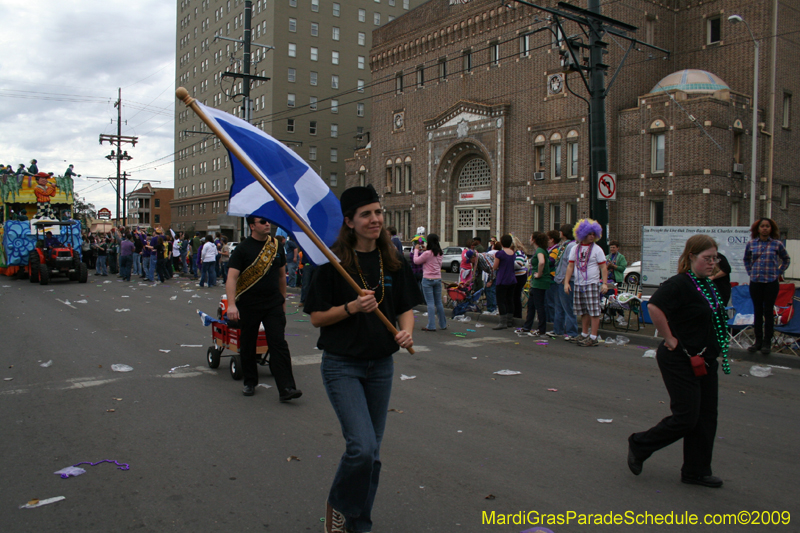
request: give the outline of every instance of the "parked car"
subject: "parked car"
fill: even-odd
[[[629,265],[625,270],[623,276],[623,281],[628,284],[637,284],[637,285],[641,283],[641,261],[636,261]]]
[[[460,269],[461,257],[464,247],[454,246],[443,249],[443,253],[442,270],[454,273],[459,273]]]

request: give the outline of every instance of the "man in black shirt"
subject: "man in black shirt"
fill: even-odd
[[[239,321],[241,329],[240,348],[244,386],[243,395],[252,396],[258,383],[256,348],[260,325],[263,324],[269,349],[269,365],[279,391],[281,403],[301,397],[302,392],[296,389],[292,371],[289,348],[284,335],[286,323],[285,306],[286,291],[285,252],[275,239],[270,236],[270,223],[263,218],[250,216],[247,220],[252,235],[237,246],[230,257],[226,289],[228,301],[227,317],[229,321]]]

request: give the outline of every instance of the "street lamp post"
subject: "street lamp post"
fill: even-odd
[[[750,226],[755,222],[756,214],[756,176],[757,170],[756,159],[757,155],[758,111],[759,68],[760,46],[753,33],[748,23],[740,15],[730,15],[727,20],[733,24],[743,22],[747,28],[750,34],[754,44],[755,57],[754,62],[754,79],[752,109],[752,150],[751,157],[750,188]],[[771,202],[771,198],[766,200]]]

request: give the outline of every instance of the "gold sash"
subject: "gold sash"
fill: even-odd
[[[278,240],[269,236],[268,237],[261,251],[255,261],[244,270],[240,275],[237,281],[235,298],[237,302],[241,295],[251,288],[268,273],[277,254],[278,250]]]

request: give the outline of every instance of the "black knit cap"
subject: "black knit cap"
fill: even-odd
[[[363,206],[371,203],[380,202],[379,196],[373,186],[370,184],[366,186],[351,187],[343,192],[340,199],[341,207],[343,214],[351,213]]]

